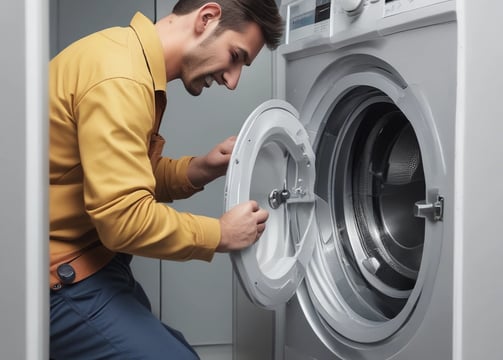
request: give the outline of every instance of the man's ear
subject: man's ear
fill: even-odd
[[[208,27],[211,24],[216,21],[219,21],[221,14],[221,8],[219,4],[212,2],[205,4],[198,9],[196,18],[195,29],[196,33],[199,34],[203,33]]]

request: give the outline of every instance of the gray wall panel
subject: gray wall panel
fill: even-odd
[[[237,134],[243,122],[255,107],[271,97],[270,71],[271,66],[270,51],[263,49],[251,67],[244,69],[238,88],[234,91],[216,87],[204,91],[202,95],[196,98],[187,94],[181,82],[169,83],[168,88],[168,106],[162,125],[162,132],[167,142],[165,149],[166,155],[176,157],[186,154],[197,155],[206,153],[216,144],[229,136]],[[232,268],[227,254],[217,254],[211,264],[190,262],[186,264],[162,262],[162,319],[183,331],[193,344],[232,343]],[[195,195],[191,199],[175,202],[172,206],[179,210],[215,217],[219,217],[223,211],[224,179],[219,179],[215,183],[208,185],[204,191]],[[202,284],[212,284],[209,288]]]
[[[166,139],[165,154],[173,157],[204,154],[219,142],[229,136],[237,134],[242,124],[254,108],[272,96],[271,71],[271,52],[264,48],[250,68],[244,67],[238,87],[234,92],[215,85],[209,89],[205,89],[199,97],[193,97],[186,92],[181,82],[177,81],[168,85],[168,106],[164,117],[161,131]],[[181,263],[162,261],[162,319],[170,325],[182,331],[192,344],[230,344],[233,340],[233,276],[231,264],[227,254],[217,254],[211,263],[196,262]],[[205,191],[197,194],[190,199],[176,202],[170,205],[180,210],[219,218],[223,211],[223,201],[224,179],[220,179],[206,187]],[[158,16],[162,17],[171,12],[175,0],[158,2]]]
[[[55,51],[59,51],[64,48],[77,39],[96,31],[113,26],[128,26],[131,19],[138,10],[154,21],[155,7],[155,0],[49,0],[51,3],[51,12],[56,15],[51,17],[51,28],[56,27],[57,31],[52,30],[51,49],[51,56],[55,55]]]

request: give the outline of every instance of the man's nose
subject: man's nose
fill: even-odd
[[[240,65],[232,68],[226,72],[224,74],[224,84],[228,89],[233,90],[237,87],[239,80],[242,68],[242,65]]]

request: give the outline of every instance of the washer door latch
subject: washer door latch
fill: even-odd
[[[419,201],[414,204],[414,216],[418,217],[427,218],[433,221],[442,221],[444,212],[444,198],[438,194],[438,189],[433,190],[429,191],[428,200]]]
[[[290,197],[290,191],[286,189],[280,190],[274,189],[269,195],[268,199],[270,207],[274,209],[278,209],[279,208],[281,204],[286,203],[286,202]]]

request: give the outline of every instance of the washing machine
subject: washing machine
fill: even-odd
[[[254,199],[270,213],[266,229],[260,240],[249,249],[231,254],[234,269],[247,296],[259,307],[276,310],[275,358],[288,360],[363,359],[440,360],[452,358],[453,338],[454,155],[456,126],[457,33],[455,0],[299,0],[282,2],[281,8],[286,21],[286,39],[275,54],[275,98],[260,105],[248,118],[240,132],[227,174],[225,193],[226,210],[247,199]]]

